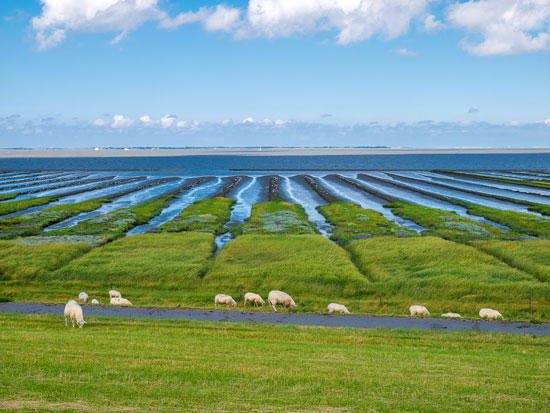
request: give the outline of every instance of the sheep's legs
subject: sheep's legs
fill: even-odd
[[[67,317],[65,317],[65,326],[68,326]]]
[[[72,320],[72,327],[75,328],[75,322],[76,321]]]

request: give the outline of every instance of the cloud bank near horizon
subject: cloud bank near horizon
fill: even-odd
[[[472,0],[464,2],[455,2],[435,11],[433,6],[437,1],[427,0],[250,0],[244,8],[224,4],[183,11],[171,17],[166,10],[172,5],[158,0],[42,0],[42,13],[31,20],[38,49],[43,50],[59,45],[72,33],[85,32],[91,33],[98,32],[117,33],[110,43],[117,44],[130,32],[149,22],[155,23],[160,30],[174,30],[186,24],[201,24],[204,30],[211,32],[227,32],[235,39],[256,38],[261,37],[270,38],[311,35],[321,32],[336,33],[335,41],[342,46],[376,37],[387,40],[395,39],[415,29],[429,33],[454,29],[465,33],[460,46],[472,55],[485,56],[522,54],[550,50],[550,0]],[[414,52],[399,48],[397,53],[406,56],[413,56]]]
[[[313,123],[267,118],[259,120],[248,117],[239,121],[225,120],[218,122],[203,122],[195,120],[182,120],[171,114],[155,119],[148,115],[132,118],[119,114],[102,116],[93,121],[74,120],[68,123],[49,117],[25,122],[18,114],[0,118],[0,131],[3,147],[36,147],[157,146],[336,146],[366,146],[449,147],[463,146],[490,147],[524,146],[549,146],[548,137],[550,133],[550,119],[532,123],[513,121],[500,124],[467,120],[459,122],[439,122],[428,120],[410,123],[400,122],[380,123],[376,122],[341,125],[330,123]],[[414,144],[422,141],[422,145]]]

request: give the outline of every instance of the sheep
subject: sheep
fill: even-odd
[[[262,306],[264,306],[266,302],[262,299],[260,295],[250,292],[249,292],[244,295],[244,300],[245,304],[250,303],[254,303],[255,307],[258,303]]]
[[[87,303],[89,299],[89,298],[88,294],[84,292],[80,292],[78,298],[78,300],[84,303]]]
[[[82,307],[74,300],[70,300],[65,306],[64,310],[65,324],[67,327],[67,320],[69,317],[72,321],[73,329],[75,326],[75,320],[79,328],[82,328],[85,323],[83,316]]]
[[[109,292],[109,297],[110,299],[114,297],[122,298],[120,297],[122,297],[120,292],[116,290],[111,289]]]
[[[345,305],[334,303],[330,303],[327,308],[330,313],[335,312],[337,312],[345,314],[350,314],[350,313],[346,307]]]
[[[426,307],[418,305],[413,305],[409,307],[410,314],[411,316],[418,315],[422,315],[429,316],[430,314]]]
[[[450,312],[443,314],[442,315],[443,318],[462,318],[461,314]]]
[[[99,304],[99,301],[96,299],[92,299],[91,302],[91,304],[95,304],[95,305]]]
[[[479,315],[481,318],[494,319],[503,318],[503,317],[500,312],[497,311],[492,309],[487,308],[483,308],[479,311]]]
[[[237,306],[237,304],[234,299],[230,296],[225,294],[217,294],[214,301],[216,307],[218,304],[222,304],[227,305],[233,307]]]
[[[111,305],[130,306],[132,306],[132,303],[128,300],[124,298],[118,297],[113,297],[112,299],[111,297],[110,303]]]
[[[282,307],[290,307],[291,309],[295,309],[296,305],[294,301],[291,296],[286,293],[281,291],[274,290],[269,292],[268,297],[268,302],[276,312],[276,305],[282,305]]]

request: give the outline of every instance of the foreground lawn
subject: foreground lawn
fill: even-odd
[[[0,361],[3,373],[0,377],[0,408],[11,410],[74,410],[251,411],[284,411],[299,412],[380,410],[385,411],[545,411],[550,401],[550,338],[513,335],[408,331],[332,329],[307,327],[174,321],[89,318],[82,330],[65,327],[61,316],[0,315]]]
[[[508,319],[541,319],[550,317],[550,284],[538,281],[533,275],[509,266],[503,262],[473,247],[459,244],[436,237],[403,238],[399,239],[387,237],[353,241],[347,247],[361,271],[369,277],[377,290],[386,296],[390,306],[394,303],[416,303],[426,305],[432,314],[439,315],[444,312],[453,311],[475,319],[480,308],[485,307],[497,308]],[[528,303],[531,296],[533,306],[533,310],[529,311]]]

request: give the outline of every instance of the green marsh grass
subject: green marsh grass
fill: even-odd
[[[231,231],[233,236],[250,233],[261,234],[312,234],[317,233],[315,225],[309,221],[306,213],[304,209],[301,205],[289,203],[279,200],[276,200],[263,203],[254,204],[251,211],[251,216],[245,220],[244,224],[234,227]]]
[[[0,204],[0,216],[7,215],[15,212],[24,210],[33,207],[44,205],[53,202],[57,201],[57,197],[35,197],[22,200],[4,202]]]
[[[65,327],[62,316],[0,315],[0,361],[2,368],[0,379],[0,408],[12,411],[62,410],[69,411],[202,411],[301,412],[372,411],[463,411],[471,412],[546,411],[550,400],[550,338],[525,335],[384,330],[358,330],[310,327],[158,320],[146,320],[86,317],[87,323],[82,330]]]
[[[12,199],[17,197],[18,195],[18,193],[8,193],[4,194],[0,194],[0,201],[3,201]],[[0,215],[4,215],[2,214],[0,214]]]
[[[158,230],[165,232],[196,231],[205,232],[211,232],[217,235],[222,234],[230,230],[223,225],[229,221],[232,207],[236,201],[228,198],[215,197],[215,198],[199,200],[184,209],[173,219],[158,227]]]
[[[16,237],[36,235],[42,233],[43,229],[48,226],[72,217],[84,212],[92,211],[100,207],[104,202],[112,202],[108,199],[102,198],[97,198],[77,203],[58,205],[56,206],[11,217],[0,219],[0,239],[11,239]]]
[[[482,241],[477,241],[473,243],[475,247],[497,258],[511,266],[531,274],[541,281],[546,282],[550,282],[550,241],[546,240],[533,240],[531,241],[494,241],[490,242]]]
[[[538,205],[534,205],[528,208],[528,210],[533,212],[537,212],[541,214],[546,216],[550,216],[550,205],[536,204]]]
[[[435,315],[450,311],[454,311],[469,317],[476,317],[480,308],[487,307],[497,308],[507,318],[537,319],[550,318],[550,285],[539,281],[531,274],[509,266],[500,260],[471,246],[456,243],[435,237],[400,238],[382,237],[350,242],[346,247],[361,271],[371,280],[374,287],[386,297],[389,303],[401,304],[404,312],[408,307],[404,304],[424,304]],[[528,301],[530,297],[537,302],[533,313],[528,312]]]
[[[417,233],[400,226],[389,220],[377,211],[363,208],[355,204],[343,202],[338,202],[323,206],[316,207],[326,218],[328,222],[334,226],[330,239],[342,245],[352,240],[371,237],[386,236],[393,236],[402,237],[417,236]]]

